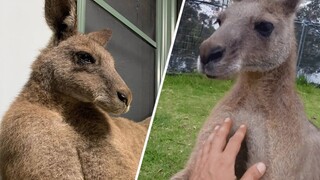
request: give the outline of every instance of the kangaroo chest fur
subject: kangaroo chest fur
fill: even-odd
[[[21,106],[16,109],[9,110],[4,119],[2,126],[7,128],[2,129],[0,141],[1,158],[2,162],[6,157],[7,163],[1,166],[4,179],[11,179],[12,177],[26,179],[116,179],[134,179],[138,165],[146,133],[146,129],[138,124],[122,118],[112,118],[100,111],[94,107],[75,107],[76,111],[68,111],[68,113],[59,113],[25,102],[19,102]]]
[[[139,159],[143,145],[143,138],[139,138],[139,135],[128,129],[135,128],[139,131],[139,127],[132,123],[128,122],[126,123],[124,119],[116,119],[114,120],[97,111],[96,114],[85,115],[80,112],[77,118],[68,119],[67,121],[74,130],[74,135],[76,142],[75,146],[84,179],[111,179],[115,178],[120,179],[134,179],[138,165]],[[136,141],[137,135],[139,139]],[[118,121],[120,122],[113,122]]]
[[[236,166],[236,173],[237,177],[241,177],[248,167],[258,162],[265,162],[268,168],[269,168],[263,179],[279,179],[279,177],[285,177],[291,179],[300,179],[306,175],[303,166],[305,163],[304,161],[308,153],[306,153],[306,143],[304,139],[308,138],[302,131],[307,121],[303,113],[297,112],[292,112],[291,108],[297,105],[287,104],[285,96],[280,94],[277,98],[277,100],[271,99],[267,101],[263,100],[257,95],[246,95],[237,99],[232,96],[223,100],[213,111],[212,115],[209,117],[218,117],[218,121],[227,117],[231,117],[234,121],[233,132],[242,124],[246,124],[248,128],[247,134],[237,159]],[[302,120],[306,120],[304,124]]]
[[[117,146],[121,140],[111,140],[111,138],[106,138],[110,140],[108,141],[105,140],[99,143],[93,143],[89,142],[78,145],[76,149],[84,179],[115,179],[113,178],[122,179],[134,179],[136,168],[138,164],[139,159],[135,158],[141,154],[130,153],[131,149],[126,149],[125,147]]]

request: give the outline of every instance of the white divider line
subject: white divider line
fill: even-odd
[[[142,151],[140,160],[136,175],[135,180],[138,180],[138,175],[139,177],[141,167],[143,160],[143,159],[148,142],[152,127],[153,123],[160,97],[162,88],[164,83],[166,74],[168,67],[170,58],[176,37],[178,30],[182,14],[185,4],[185,0],[183,0],[181,6],[181,7],[176,25],[174,35],[172,39],[171,45],[167,57],[166,63],[162,77],[162,82],[161,80],[159,91],[158,91],[156,100],[151,119],[147,134],[145,141],[145,143]]]

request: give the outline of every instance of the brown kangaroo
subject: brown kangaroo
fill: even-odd
[[[0,135],[0,169],[3,180],[10,179],[63,179],[67,180],[98,179],[134,179],[147,132],[148,122],[141,124],[135,123],[126,119],[111,117],[108,113],[119,114],[128,112],[132,98],[131,91],[115,70],[113,57],[102,47],[110,40],[111,30],[105,30],[90,33],[86,35],[77,32],[76,7],[76,1],[66,0],[45,0],[45,14],[46,20],[53,32],[52,39],[33,64],[30,78],[3,118]]]
[[[296,9],[299,5],[299,0],[234,0],[230,7],[220,14],[217,21],[221,26],[214,34],[202,43],[200,51],[199,69],[210,78],[224,78],[237,75],[237,81],[229,93],[216,105],[207,121],[200,132],[196,146],[184,170],[175,175],[172,179],[189,179],[194,167],[196,157],[204,142],[215,127],[228,117],[235,120],[235,126],[233,130],[242,124],[246,124],[248,128],[247,135],[237,159],[236,166],[236,174],[239,179],[247,168],[260,161],[266,163],[267,169],[263,179],[281,180],[285,179],[308,180],[320,180],[320,131],[308,121],[304,111],[303,105],[295,90],[296,66],[296,43],[294,31],[294,21]]]

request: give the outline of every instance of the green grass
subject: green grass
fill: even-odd
[[[168,179],[179,170],[182,169],[190,154],[194,145],[196,137],[203,123],[218,100],[224,96],[225,92],[229,90],[233,82],[229,81],[209,80],[201,75],[193,74],[183,74],[185,75],[167,76],[165,80],[153,125],[147,148],[141,169],[139,179]],[[309,118],[320,127],[320,89],[305,83],[302,81],[298,81],[298,90],[305,103],[307,113]]]

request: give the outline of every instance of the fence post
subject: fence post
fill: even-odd
[[[298,68],[300,65],[303,52],[305,40],[306,34],[305,36],[306,32],[305,29],[306,25],[304,21],[302,23],[302,31],[299,43],[298,52],[297,68],[298,71]]]

